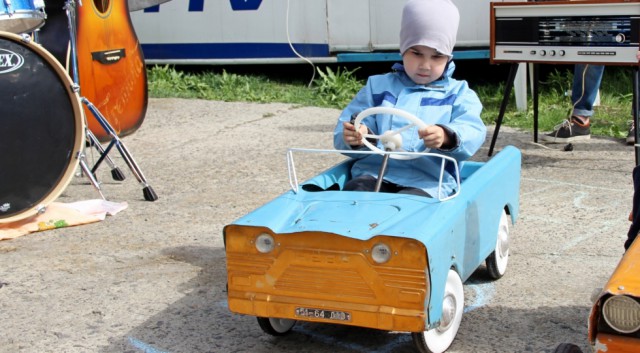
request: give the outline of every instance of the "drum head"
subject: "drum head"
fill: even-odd
[[[41,211],[61,193],[71,180],[79,161],[77,157],[84,143],[84,124],[78,95],[72,91],[72,82],[60,64],[45,50],[37,44],[23,42],[22,37],[9,33],[0,32],[0,100],[2,107],[0,118],[0,216],[0,223],[7,223],[26,218]]]
[[[16,0],[8,1],[0,1],[0,31],[5,31],[17,34],[31,32],[39,28],[44,24],[46,17],[44,9],[44,3],[41,1],[37,2],[33,0]]]

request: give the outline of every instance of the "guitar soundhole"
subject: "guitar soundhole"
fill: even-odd
[[[93,0],[95,8],[102,14],[106,13],[109,7],[110,1],[112,0]]]

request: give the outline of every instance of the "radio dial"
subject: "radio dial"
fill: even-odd
[[[564,56],[565,55],[565,51],[563,50],[559,50],[559,56]]]
[[[540,54],[541,56],[545,56],[546,54],[546,50],[540,50]]]
[[[624,43],[626,38],[625,39],[625,35],[621,33],[620,33],[615,36],[615,41],[618,43]]]
[[[550,50],[549,54],[551,55],[549,56],[555,56],[556,54],[555,50]]]

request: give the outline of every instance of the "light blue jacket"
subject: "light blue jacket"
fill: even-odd
[[[351,116],[371,107],[392,107],[404,110],[414,115],[429,125],[437,124],[455,136],[456,144],[451,150],[431,150],[432,153],[440,153],[454,158],[459,162],[466,160],[474,154],[485,141],[486,128],[480,117],[482,105],[476,93],[470,89],[466,81],[456,80],[451,77],[456,66],[451,60],[442,78],[427,85],[417,85],[406,75],[403,65],[398,63],[393,66],[395,72],[369,77],[367,83],[343,111],[334,130],[334,148],[341,150],[349,150],[353,148],[343,141],[343,122],[351,121]],[[433,197],[438,197],[438,187],[441,159],[433,157],[423,157],[410,160],[389,159],[388,167],[383,179],[399,185],[421,188]],[[410,123],[403,118],[382,114],[366,117],[363,122],[373,134],[380,135],[384,132],[391,129],[395,130]],[[352,178],[365,174],[377,177],[383,157],[378,155],[348,154],[357,159],[352,168]],[[417,126],[402,132],[403,149],[410,152],[424,151],[425,147],[417,132]],[[443,182],[443,197],[451,194],[455,187],[453,164],[448,162]],[[384,148],[378,143],[379,149]]]

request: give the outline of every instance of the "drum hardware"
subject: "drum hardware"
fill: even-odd
[[[108,156],[104,153],[104,149],[90,129],[85,124],[84,133],[85,133],[86,143],[89,147],[93,147],[97,149],[102,157],[111,168],[111,174],[113,179],[117,181],[122,181],[126,179],[122,172]],[[89,168],[84,150],[78,153],[79,164],[81,168],[82,174],[86,175],[103,199],[106,199],[95,176],[97,166],[94,165],[94,168]],[[72,84],[72,90],[78,94],[79,94],[79,86],[76,84]]]
[[[83,172],[89,179],[90,183],[93,185],[96,190],[100,195],[102,199],[106,200],[99,183],[96,178],[93,170],[89,168],[84,149],[80,149],[76,154],[76,158],[78,161],[78,165]],[[26,34],[22,34],[23,42],[28,43],[33,40],[34,43],[38,43],[38,33],[39,29],[37,29],[30,35]],[[75,95],[79,95],[79,87],[75,84],[71,84],[70,88]],[[37,210],[38,214],[44,213],[47,208],[43,206],[39,206]],[[85,135],[87,132],[91,133],[85,123],[84,127]],[[122,175],[122,173],[111,161],[111,165]],[[114,175],[115,180],[124,180],[124,176],[122,179],[116,179]],[[113,169],[112,171],[112,176],[114,174]]]
[[[66,0],[48,0],[45,8],[45,12],[47,16],[46,26],[37,29],[32,33],[33,41],[40,44],[45,47],[49,53],[53,55],[64,68],[69,72],[70,61],[69,44],[69,39],[64,36],[60,35],[60,31],[68,31],[67,16],[63,8]],[[125,179],[124,174],[107,155],[105,160],[111,168],[112,178],[117,181],[121,181]],[[86,141],[86,147],[94,147],[102,153],[101,147],[95,136],[90,129],[85,129]],[[78,175],[86,174],[82,171]],[[78,92],[79,88],[74,88]],[[95,184],[98,182],[91,182]]]
[[[86,128],[87,145],[96,149],[104,160],[108,164],[111,169],[111,173],[112,179],[118,181],[122,181],[126,179],[124,174],[115,164],[105,151],[104,147],[100,143],[96,136],[92,133],[91,129]],[[97,167],[93,167],[92,171],[94,174]]]
[[[101,125],[108,133],[112,140],[108,144],[106,149],[102,147],[95,136],[90,131],[87,133],[92,135],[93,144],[100,152],[100,157],[91,170],[93,174],[104,160],[109,160],[108,155],[111,149],[115,146],[134,175],[143,186],[143,194],[146,201],[156,201],[158,198],[153,189],[147,182],[142,172],[128,150],[115,131],[96,107],[85,97],[81,97],[81,102],[86,105]],[[124,180],[124,175],[115,167],[112,171],[112,177],[116,180]]]
[[[44,0],[2,0],[0,3],[0,31],[4,31],[17,34],[31,32],[43,26],[46,16],[44,9]]]
[[[79,93],[81,103],[85,105],[108,135],[110,140],[106,148],[103,148],[93,133],[87,127],[85,132],[88,139],[88,143],[97,149],[100,154],[98,160],[89,172],[95,178],[95,173],[97,169],[103,161],[107,161],[110,166],[115,167],[108,155],[113,147],[117,149],[128,166],[138,181],[143,187],[143,194],[146,201],[154,201],[158,199],[157,195],[153,189],[148,183],[144,175],[131,154],[107,120],[97,108],[85,97],[81,93],[81,89],[79,85],[76,37],[77,33],[76,28],[76,9],[75,0],[67,0],[63,7],[66,13],[68,20],[68,26],[70,41],[70,50],[72,78],[75,86]],[[124,175],[116,168],[112,168],[112,177],[116,180],[124,180]]]
[[[78,159],[80,168],[83,172],[83,174],[87,176],[92,184],[100,195],[103,200],[106,200],[106,198],[102,192],[99,183],[95,177],[94,173],[90,169],[86,161],[86,156],[83,151],[79,151],[76,158]]]

